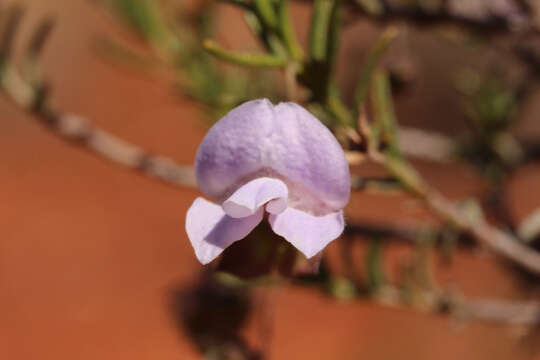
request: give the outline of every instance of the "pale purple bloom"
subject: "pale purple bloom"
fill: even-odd
[[[330,242],[340,236],[344,229],[343,208],[348,203],[350,192],[350,174],[343,150],[329,130],[305,109],[294,103],[281,103],[275,106],[267,99],[248,101],[232,110],[215,124],[206,135],[197,152],[195,166],[197,181],[202,192],[215,199],[216,203],[198,197],[188,210],[186,218],[186,231],[199,261],[204,264],[211,262],[227,247],[248,235],[263,219],[266,211],[272,230],[287,240],[308,258],[318,253]]]

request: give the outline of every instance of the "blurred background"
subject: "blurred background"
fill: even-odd
[[[42,113],[14,103],[11,95],[0,95],[0,324],[0,357],[7,359],[338,359],[540,359],[537,332],[539,321],[539,278],[459,235],[441,245],[403,239],[404,229],[429,228],[442,224],[417,199],[398,191],[354,191],[346,214],[352,229],[326,249],[322,275],[270,289],[233,289],[207,281],[209,273],[197,262],[184,230],[185,211],[200,193],[191,186],[174,186],[106,160],[47,125]],[[341,43],[336,60],[336,81],[347,106],[353,103],[354,89],[374,45],[390,25],[399,33],[379,61],[389,70],[399,124],[459,143],[454,160],[414,158],[413,163],[430,184],[454,201],[475,197],[491,211],[489,220],[512,232],[540,206],[540,164],[534,160],[514,160],[535,151],[540,140],[538,73],[540,66],[540,41],[536,28],[540,14],[536,1],[483,1],[455,2],[439,11],[434,1],[399,3],[359,1],[344,6]],[[242,69],[213,60],[199,44],[210,37],[225,48],[261,52],[262,48],[246,24],[242,9],[232,4],[200,1],[148,1],[147,12],[159,5],[159,21],[174,25],[179,37],[172,40],[127,1],[29,0],[0,2],[3,28],[9,27],[10,10],[24,8],[9,60],[24,68],[28,41],[45,18],[55,22],[32,75],[46,82],[46,96],[62,114],[79,114],[101,129],[154,154],[164,155],[180,164],[192,165],[198,144],[213,121],[240,102],[263,95],[275,101],[287,99],[287,76],[276,70]],[[524,322],[519,307],[502,321],[423,306],[423,301],[389,305],[381,295],[370,292],[382,282],[407,282],[412,299],[418,287],[459,294],[465,298],[527,304]],[[291,0],[291,17],[301,46],[307,47],[313,2]],[[382,171],[372,165],[353,165],[353,172],[361,177],[379,176]],[[504,152],[492,144],[493,134],[503,134]],[[392,233],[372,237],[376,225]],[[534,231],[528,242],[532,249],[539,244]],[[170,51],[176,48],[183,55],[171,60]]]

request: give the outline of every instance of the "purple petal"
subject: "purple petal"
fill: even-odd
[[[210,197],[222,198],[226,192],[235,187],[244,179],[261,174],[283,178],[289,189],[289,200],[297,190],[303,192],[293,197],[311,204],[321,202],[331,211],[336,211],[344,207],[348,201],[350,193],[350,177],[348,165],[341,147],[334,136],[320,121],[299,105],[292,103],[281,103],[275,106],[266,99],[246,102],[231,111],[216,123],[206,135],[197,152],[195,167],[198,184],[202,191]]]
[[[284,202],[286,207],[286,200],[288,196],[288,190],[286,185],[279,179],[265,177],[261,177],[246,183],[233,193],[222,205],[222,207],[226,214],[234,218],[243,218],[252,215],[262,206],[271,200],[280,199],[284,199],[284,201],[273,203],[270,208],[273,212],[286,209],[282,204]]]
[[[274,232],[283,237],[299,250],[308,258],[310,258],[317,254],[333,240],[340,236],[344,229],[344,223],[343,212],[341,211],[318,217],[314,216],[302,211],[289,207],[283,212],[277,215],[270,214],[269,221]]]
[[[194,202],[188,210],[186,217],[186,231],[193,247],[197,258],[203,264],[207,264],[213,260],[226,248],[236,241],[243,239],[247,235],[261,222],[264,212],[262,207],[253,215],[239,219],[236,219],[226,215],[222,208],[218,205],[199,197]]]

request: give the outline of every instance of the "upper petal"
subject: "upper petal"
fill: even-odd
[[[222,205],[222,207],[226,214],[234,218],[242,218],[253,214],[263,205],[272,200],[282,200],[277,202],[275,201],[270,204],[270,210],[275,213],[285,210],[288,193],[287,187],[283,181],[274,178],[262,177],[253,180],[243,185],[230,196]],[[276,208],[281,205],[281,209]]]
[[[207,264],[213,260],[226,248],[236,241],[243,239],[247,235],[261,222],[264,212],[262,207],[252,215],[239,219],[233,218],[227,215],[220,206],[199,197],[194,202],[188,210],[186,217],[186,231],[193,247],[197,258],[203,264]]]
[[[350,176],[349,167],[342,148],[332,133],[321,122],[305,109],[297,104],[290,102],[275,105],[275,120],[277,124],[271,147],[272,157],[269,161],[272,168],[294,183],[300,184],[307,190],[321,201],[334,210],[342,209],[348,202],[350,194]]]
[[[267,100],[255,100],[244,103],[232,110],[212,126],[204,138],[198,149],[195,161],[195,170],[198,184],[201,190],[210,197],[219,198],[241,179],[260,170],[263,165],[262,156],[264,144],[262,138],[272,132],[274,112],[272,104]]]
[[[323,203],[332,210],[342,209],[348,201],[350,193],[350,174],[343,150],[331,132],[318,120],[305,109],[295,103],[282,103],[274,107],[267,99],[247,102],[229,112],[211,128],[198,149],[195,166],[198,184],[203,192],[212,197],[219,198],[254,174],[276,174],[289,185],[289,196],[299,188],[308,193],[298,197],[299,201],[310,196]],[[290,187],[291,183],[299,187]],[[310,198],[310,203],[316,203]]]
[[[344,229],[344,225],[343,210],[323,216],[318,217],[290,207],[281,213],[276,215],[270,214],[269,221],[274,232],[283,237],[304,254],[307,258],[311,258],[318,253],[332,241],[340,236]]]

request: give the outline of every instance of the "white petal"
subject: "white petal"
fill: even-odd
[[[256,211],[253,215],[239,219],[233,218],[227,215],[220,206],[204,199],[199,196],[194,202],[188,210],[186,217],[186,231],[193,247],[197,258],[203,264],[207,264],[213,260],[226,248],[236,241],[243,239],[247,235],[261,222],[264,212],[263,207]]]
[[[289,207],[283,212],[277,215],[271,214],[269,217],[269,221],[274,232],[283,237],[304,254],[307,258],[311,258],[318,253],[332,241],[340,236],[344,229],[344,224],[343,211],[332,213],[319,217],[314,216],[302,211]]]
[[[274,214],[278,214],[286,210],[287,206],[287,198],[277,198],[279,199],[274,199],[268,202],[266,206],[266,211],[269,213]]]
[[[253,180],[245,184],[235,191],[222,205],[224,211],[228,215],[234,218],[243,218],[252,215],[263,205],[270,201],[279,199],[280,201],[271,204],[268,212],[277,212],[285,210],[286,204],[286,200],[288,196],[288,189],[284,182],[276,178],[262,177]]]

